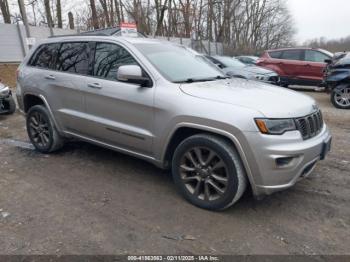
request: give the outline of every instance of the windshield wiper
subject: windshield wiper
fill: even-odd
[[[221,79],[226,79],[230,77],[222,76],[215,76],[217,77],[205,78],[197,78],[199,79],[192,78],[184,79],[186,80],[175,81],[175,83],[187,83],[202,82],[213,81]]]

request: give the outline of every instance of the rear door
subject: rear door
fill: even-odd
[[[326,66],[325,60],[330,58],[330,57],[323,53],[319,51],[315,50],[305,50],[304,59],[304,66],[303,75],[300,76],[303,78],[308,79],[314,81],[322,81],[324,73],[323,72]]]
[[[28,68],[26,67],[29,71],[24,73],[25,77],[19,81],[24,81],[26,86],[34,92],[38,92],[45,97],[55,118],[56,123],[64,130],[70,129],[81,128],[79,113],[83,111],[83,102],[81,90],[81,82],[84,81],[78,73],[82,71],[87,62],[88,51],[78,43],[74,46],[70,46],[66,49],[66,44],[56,43],[42,44],[30,59]],[[64,67],[60,66],[64,63]]]
[[[90,50],[88,42],[64,42],[60,44],[57,52],[57,56],[55,64],[55,71],[51,72],[47,77],[52,83],[51,91],[47,94],[50,98],[50,104],[53,106],[56,113],[56,117],[59,121],[63,129],[67,131],[81,132],[84,129],[82,125],[84,118],[82,114],[84,110],[84,96],[83,89],[86,84],[86,80],[85,76],[89,74],[89,68]]]
[[[152,151],[153,133],[153,120],[154,114],[153,109],[155,88],[141,87],[140,85],[123,82],[117,80],[117,72],[119,67],[123,65],[140,65],[130,52],[120,45],[114,43],[104,42],[96,42],[94,61],[92,76],[88,77],[85,86],[85,106],[86,118],[85,131],[89,136],[99,141],[103,142],[129,150],[149,155]]]

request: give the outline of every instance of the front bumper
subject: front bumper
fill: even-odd
[[[6,114],[10,112],[11,111],[10,104],[10,100],[14,99],[13,98],[11,92],[9,95],[5,96],[0,96],[0,114]]]
[[[303,140],[299,131],[286,132],[284,135],[277,136],[269,135],[264,135],[258,132],[249,132],[244,134],[251,151],[248,160],[252,175],[252,185],[255,196],[267,195],[289,188],[302,178],[307,177],[313,170],[317,162],[323,158],[324,148],[327,142],[331,142],[331,136],[326,124],[321,131],[317,136],[307,140]]]

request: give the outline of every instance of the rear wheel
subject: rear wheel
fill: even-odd
[[[342,84],[340,85],[339,85],[332,90],[331,97],[331,101],[333,105],[337,108],[342,109],[350,109],[350,85],[348,84]]]
[[[26,122],[28,135],[31,141],[34,146],[39,152],[46,153],[54,152],[62,147],[64,143],[63,138],[60,136],[48,111],[47,108],[41,105],[37,105],[30,108],[26,118]]]
[[[175,151],[172,163],[172,171],[175,184],[184,197],[191,203],[199,207],[212,210],[221,210],[229,207],[239,200],[245,190],[247,182],[243,167],[239,156],[233,146],[220,137],[204,134],[200,134],[188,138],[181,143]]]

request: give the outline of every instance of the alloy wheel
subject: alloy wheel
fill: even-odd
[[[215,151],[205,147],[194,147],[183,154],[180,164],[180,171],[181,179],[189,193],[201,200],[208,201],[213,201],[218,199],[224,195],[227,189],[228,181],[228,169],[225,163]]]
[[[349,107],[350,105],[350,87],[339,87],[341,88],[336,88],[334,91],[334,101],[341,107]]]
[[[29,130],[31,137],[33,141],[37,145],[42,148],[44,148],[48,146],[51,140],[50,135],[49,126],[47,121],[45,117],[39,112],[35,112],[30,116],[29,121]]]

